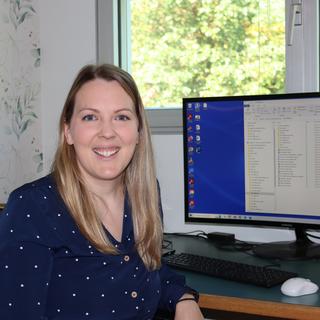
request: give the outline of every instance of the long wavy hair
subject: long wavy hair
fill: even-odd
[[[107,254],[118,254],[117,250],[112,244],[106,235],[102,223],[94,209],[93,200],[85,184],[78,167],[76,154],[73,145],[67,144],[64,132],[65,124],[69,125],[73,114],[76,94],[84,84],[95,79],[103,79],[107,81],[117,81],[133,101],[138,122],[139,138],[133,157],[124,173],[123,182],[129,198],[129,202],[132,210],[132,215],[136,248],[146,267],[150,270],[154,270],[160,267],[161,261],[161,248],[163,232],[160,211],[160,202],[155,170],[154,159],[149,128],[142,100],[134,80],[128,73],[113,65],[105,64],[101,65],[88,65],[82,68],[76,77],[67,96],[60,119],[59,128],[59,141],[52,168],[52,172],[60,194],[81,232],[96,249]]]

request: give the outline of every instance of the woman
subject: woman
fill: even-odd
[[[0,255],[1,259],[0,274],[0,319],[53,319],[57,320],[88,319],[152,319],[157,309],[162,308],[175,311],[175,319],[203,319],[193,291],[185,285],[184,279],[170,271],[161,261],[162,226],[161,219],[161,208],[149,132],[142,102],[137,88],[130,75],[118,68],[110,65],[88,65],[80,71],[70,90],[61,115],[59,143],[52,169],[52,173],[48,176],[19,188],[10,195],[6,208],[0,218]]]

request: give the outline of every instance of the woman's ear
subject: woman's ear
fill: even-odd
[[[73,141],[72,135],[70,131],[70,127],[66,122],[64,125],[64,133],[67,144],[72,145],[73,145],[74,142]]]

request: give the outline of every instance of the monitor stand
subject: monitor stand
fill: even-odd
[[[253,248],[253,253],[257,256],[264,258],[274,258],[284,260],[303,260],[307,259],[320,258],[320,244],[315,243],[310,240],[309,239],[304,228],[300,227],[295,227],[296,241],[287,241],[275,242],[259,244]]]

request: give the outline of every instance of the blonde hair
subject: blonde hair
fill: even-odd
[[[101,222],[94,208],[92,198],[82,178],[77,164],[75,151],[73,146],[67,144],[64,132],[64,125],[70,123],[73,113],[76,94],[84,84],[95,79],[103,79],[107,81],[117,81],[131,98],[134,104],[136,114],[138,119],[139,141],[132,159],[124,174],[124,184],[128,195],[131,208],[136,248],[146,267],[150,270],[154,270],[160,267],[161,262],[162,226],[160,211],[160,202],[155,170],[154,159],[150,133],[143,104],[137,87],[133,79],[128,73],[112,65],[104,64],[102,65],[87,65],[80,70],[69,92],[60,118],[59,137],[59,142],[52,167],[52,171],[60,194],[81,232],[97,250],[109,254],[117,254],[118,252],[106,235]]]

